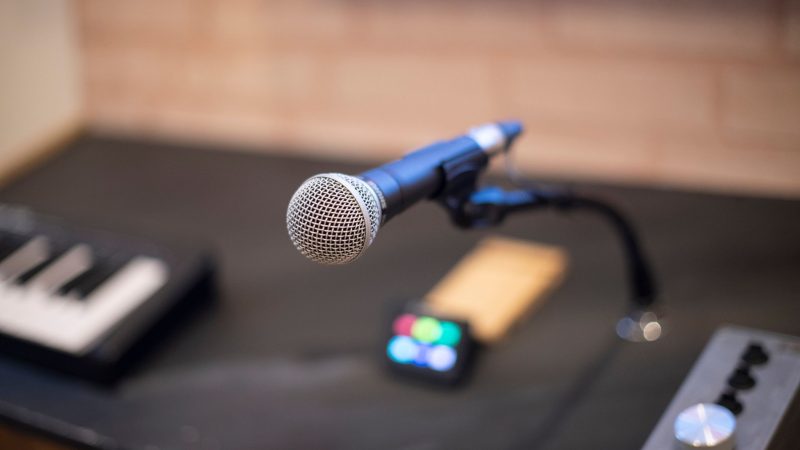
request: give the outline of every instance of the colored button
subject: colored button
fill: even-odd
[[[418,351],[416,357],[413,362],[416,366],[424,367],[428,366],[429,362],[428,360],[429,354],[431,347],[430,345],[422,344],[418,344]]]
[[[417,356],[419,352],[419,345],[412,339],[406,336],[395,336],[390,341],[387,347],[387,353],[390,358],[396,362],[403,364],[411,363]]]
[[[443,372],[451,369],[454,365],[457,359],[457,354],[453,348],[445,345],[438,345],[427,351],[427,357],[428,365],[434,370]]]
[[[393,330],[396,335],[411,336],[411,331],[413,326],[417,319],[415,315],[411,314],[404,314],[399,316],[394,320],[393,325]]]
[[[456,323],[446,321],[441,323],[441,330],[442,330],[440,338],[437,340],[437,344],[449,345],[453,347],[457,345],[461,338],[461,329]]]
[[[436,341],[442,336],[442,329],[440,323],[437,319],[429,317],[420,317],[415,322],[413,326],[411,335],[418,340],[422,342],[431,343]]]

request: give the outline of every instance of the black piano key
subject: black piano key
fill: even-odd
[[[4,259],[9,256],[20,247],[25,241],[22,237],[14,236],[4,236],[0,241],[0,262]]]
[[[56,292],[59,288],[86,271],[92,267],[93,256],[90,247],[85,244],[76,244],[61,253],[58,257],[25,284],[34,288],[52,293]]]
[[[116,259],[118,260],[104,261],[100,262],[79,276],[75,278],[58,289],[58,293],[64,295],[74,295],[81,299],[85,299],[96,289],[106,281],[125,264],[128,260]]]
[[[22,285],[26,284],[27,282],[47,267],[51,263],[61,256],[61,254],[54,254],[49,257],[45,260],[31,268],[17,277],[14,281],[15,284]]]
[[[64,295],[69,293],[73,291],[75,287],[84,281],[88,277],[96,270],[96,266],[85,271],[80,275],[76,277],[64,284],[56,290],[56,293],[60,295]]]

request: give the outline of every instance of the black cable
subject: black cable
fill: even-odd
[[[575,194],[567,191],[544,192],[536,191],[533,193],[540,199],[544,198],[550,206],[564,211],[578,209],[588,210],[599,214],[607,219],[616,231],[622,242],[626,258],[628,275],[632,301],[643,308],[652,305],[656,299],[657,289],[649,263],[645,256],[631,221],[627,218],[616,208],[609,203],[598,199]]]
[[[568,387],[557,403],[537,427],[528,433],[523,433],[508,449],[539,449],[544,447],[559,433],[566,422],[584,400],[601,380],[603,375],[609,370],[622,348],[623,341],[615,338],[608,340]]]

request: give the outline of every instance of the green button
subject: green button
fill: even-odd
[[[442,328],[438,320],[430,317],[422,317],[417,319],[412,328],[412,336],[416,339],[422,342],[431,343],[440,339],[442,332]]]

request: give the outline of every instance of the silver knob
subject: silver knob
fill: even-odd
[[[730,450],[734,449],[734,433],[736,426],[736,418],[728,409],[716,404],[706,403],[698,403],[684,410],[679,414],[674,423],[674,434],[679,449],[709,449]]]

